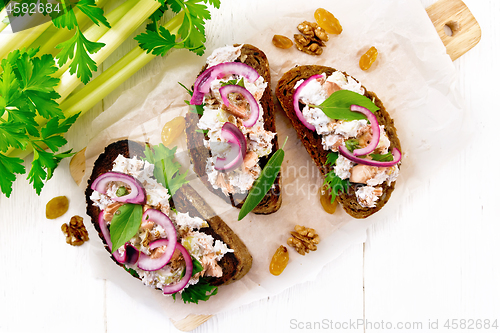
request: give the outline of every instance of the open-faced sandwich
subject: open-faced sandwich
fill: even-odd
[[[186,132],[188,147],[195,172],[210,190],[236,207],[241,208],[249,192],[268,161],[278,149],[273,101],[270,86],[270,73],[268,61],[264,53],[252,45],[245,44],[219,48],[208,57],[207,62],[194,84],[190,103],[193,107],[186,117]],[[269,214],[278,210],[282,204],[279,173],[272,186],[261,201],[252,211],[259,214]]]
[[[401,161],[401,148],[393,121],[377,96],[368,90],[355,79],[343,72],[324,66],[311,65],[295,67],[283,75],[276,88],[276,95],[306,149],[319,168],[332,192],[332,200],[337,199],[347,213],[356,218],[365,218],[380,210],[388,201],[394,188]]]
[[[239,237],[219,218],[196,192],[188,185],[184,175],[179,172],[180,164],[174,160],[175,149],[171,150],[162,145],[151,147],[131,141],[123,140],[110,144],[96,161],[86,190],[87,212],[106,248],[115,262],[148,286],[162,290],[165,295],[175,295],[180,294],[184,302],[196,302],[206,300],[216,293],[217,286],[238,280],[248,272],[252,264],[252,257]]]

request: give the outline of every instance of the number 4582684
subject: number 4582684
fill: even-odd
[[[498,324],[496,318],[494,321],[487,319],[482,320],[480,319],[475,320],[473,319],[447,319],[444,325],[445,328],[454,330],[457,329],[470,329],[474,330],[487,329],[498,329]]]
[[[53,12],[61,13],[61,11],[59,2],[55,4],[49,3],[44,4],[40,2],[36,3],[24,3],[20,4],[20,3],[11,1],[6,8],[7,14],[11,15],[12,13],[17,14],[49,14]]]

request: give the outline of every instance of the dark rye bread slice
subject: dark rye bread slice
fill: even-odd
[[[199,230],[213,236],[215,240],[220,240],[227,244],[234,252],[226,254],[219,262],[223,272],[223,276],[219,278],[211,277],[207,278],[212,285],[216,286],[230,283],[239,279],[245,275],[250,269],[252,265],[252,257],[247,248],[241,240],[221,218],[215,215],[213,211],[191,186],[185,184],[176,192],[172,201],[178,211],[183,213],[189,212],[190,216],[194,216],[199,217],[208,222],[209,227]],[[87,212],[107,251],[111,253],[107,246],[98,223],[99,208],[93,205],[90,197],[93,192],[90,186],[95,179],[101,174],[112,170],[114,161],[119,154],[129,158],[135,156],[139,158],[144,157],[144,145],[133,141],[122,140],[113,143],[106,147],[105,151],[99,156],[95,163],[86,191]],[[119,263],[111,255],[111,257],[118,265],[124,267]]]
[[[208,189],[235,207],[241,208],[246,198],[247,194],[230,194],[227,196],[219,189],[214,189],[212,185],[208,180],[206,172],[206,161],[211,155],[210,151],[203,145],[203,140],[208,138],[202,133],[196,131],[198,122],[201,115],[189,111],[186,117],[186,131],[187,143],[194,171]],[[254,46],[248,44],[244,44],[241,50],[241,55],[235,62],[242,62],[254,68],[264,79],[268,84],[260,101],[263,109],[264,129],[276,133],[274,106],[270,85],[271,79],[269,65],[266,55],[259,49]],[[270,214],[276,212],[280,207],[282,202],[281,189],[281,173],[279,173],[272,187],[259,204],[252,212],[259,214]],[[263,169],[270,157],[279,149],[277,135],[272,140],[272,153],[265,157],[260,158],[259,165]],[[206,65],[200,73],[200,74],[206,69]]]
[[[285,73],[278,83],[276,90],[276,95],[287,116],[291,121],[293,126],[307,151],[315,162],[323,176],[333,169],[331,166],[326,166],[328,152],[323,149],[321,136],[314,131],[307,129],[301,122],[296,115],[293,105],[293,95],[295,91],[295,85],[299,80],[306,79],[314,75],[325,73],[329,76],[337,70],[330,67],[314,65],[308,65],[306,66],[299,66],[292,69]],[[395,187],[395,181],[389,187],[385,182],[379,186],[383,188],[383,193],[377,202],[375,207],[371,208],[361,206],[357,201],[355,193],[357,185],[352,183],[347,193],[340,192],[338,198],[339,202],[347,213],[356,218],[365,218],[380,210],[388,201]],[[386,132],[391,143],[391,148],[395,147],[401,150],[400,142],[397,136],[396,130],[394,122],[385,108],[382,102],[374,93],[369,91],[363,86],[365,93],[364,95],[374,102],[380,109],[375,114],[380,125],[384,125]],[[348,75],[344,71],[343,75]]]

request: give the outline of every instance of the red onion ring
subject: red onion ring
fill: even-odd
[[[243,63],[237,62],[225,62],[209,68],[201,74],[195,82],[193,94],[190,103],[192,105],[201,105],[203,102],[203,95],[210,92],[210,85],[213,80],[222,78],[228,75],[235,74],[245,77],[250,82],[255,82],[260,76],[258,72],[253,68]]]
[[[187,285],[189,281],[192,276],[193,270],[193,266],[191,257],[187,250],[180,244],[176,243],[174,248],[180,251],[185,261],[186,265],[186,271],[182,279],[177,282],[173,284],[163,286],[163,294],[173,294],[183,289]]]
[[[395,147],[392,149],[393,161],[384,162],[371,160],[370,159],[360,158],[356,156],[348,150],[345,146],[341,145],[339,148],[339,153],[348,159],[356,163],[361,164],[372,166],[381,167],[391,167],[395,165],[400,162],[402,156],[400,151]]]
[[[369,145],[363,148],[353,150],[353,156],[359,156],[366,155],[370,153],[375,150],[379,142],[380,138],[380,128],[376,116],[368,109],[361,106],[355,105],[351,105],[350,109],[354,112],[359,112],[366,116],[371,125],[372,135],[372,139]]]
[[[307,128],[314,131],[315,129],[314,125],[308,123],[299,107],[299,95],[306,85],[312,81],[322,77],[322,74],[318,74],[312,76],[303,82],[299,86],[295,91],[293,97],[293,99],[294,109],[298,118],[306,128]]]
[[[97,177],[91,185],[91,189],[96,191],[102,194],[106,194],[108,184],[111,182],[123,182],[131,188],[131,192],[125,196],[117,197],[111,197],[114,201],[137,204],[145,204],[147,199],[145,190],[142,184],[135,178],[129,175],[123,173],[117,172],[107,172]]]
[[[175,228],[169,217],[160,211],[153,209],[148,209],[143,215],[143,221],[152,221],[156,223],[162,227],[167,234],[167,238],[169,241],[164,253],[161,258],[163,261],[156,263],[156,266],[160,265],[161,262],[165,261],[162,267],[170,260],[175,250],[175,244],[177,240],[177,233]],[[138,267],[146,271],[154,271],[160,268],[155,269],[152,261],[157,259],[152,259],[148,256],[140,256],[138,263]]]
[[[169,255],[167,251],[168,247],[169,241],[168,239],[159,239],[154,241],[149,244],[149,248],[152,250],[162,246],[166,246],[167,248],[163,254],[159,258],[153,259],[147,255],[141,255],[136,265],[141,269],[145,271],[154,271],[158,270],[162,268],[169,262],[171,258],[173,253]],[[175,246],[174,249],[175,252]]]
[[[227,85],[220,88],[219,91],[224,104],[228,107],[236,107],[228,98],[229,93],[238,93],[242,95],[246,99],[249,104],[250,108],[250,115],[248,115],[242,123],[246,127],[252,127],[257,121],[259,117],[259,106],[253,95],[249,91],[243,87],[236,85]]]
[[[233,124],[227,121],[222,127],[221,132],[221,137],[227,140],[231,147],[228,155],[224,158],[217,157],[217,158],[214,164],[214,169],[221,171],[231,171],[235,169],[242,164],[246,153],[247,142],[245,137],[238,127]]]
[[[123,264],[125,263],[130,264],[135,264],[139,258],[139,251],[129,243],[125,243],[125,250],[122,254],[117,250],[114,252],[112,254],[116,261]],[[110,252],[112,248],[112,241],[111,243],[110,233],[105,220],[104,219],[104,211],[101,211],[98,217],[98,223],[107,245]]]

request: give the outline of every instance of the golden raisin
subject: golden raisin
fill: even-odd
[[[360,68],[363,70],[368,70],[376,59],[378,54],[378,52],[376,48],[372,46],[366,53],[361,56],[359,63]]]
[[[287,265],[289,260],[289,255],[288,251],[286,247],[282,245],[280,245],[280,246],[275,253],[272,258],[269,267],[270,273],[276,276],[280,275],[283,272]]]
[[[46,218],[51,219],[55,219],[65,214],[67,211],[69,207],[69,201],[67,197],[65,196],[59,196],[50,200],[46,205]]]
[[[343,30],[341,25],[338,20],[334,15],[325,9],[321,8],[319,8],[315,11],[314,16],[319,26],[324,29],[327,33],[334,34],[340,34]]]
[[[287,49],[293,46],[293,42],[288,37],[280,35],[274,35],[272,41],[272,42],[276,47],[284,49]]]
[[[326,184],[320,188],[319,192],[320,198],[320,202],[323,208],[326,212],[330,214],[334,214],[336,210],[337,206],[337,200],[336,198],[332,204],[331,199],[331,188]]]
[[[167,146],[175,141],[174,140],[178,138],[182,133],[184,131],[185,125],[185,121],[184,117],[180,116],[174,118],[165,124],[162,130],[161,137],[162,143],[166,146]]]

